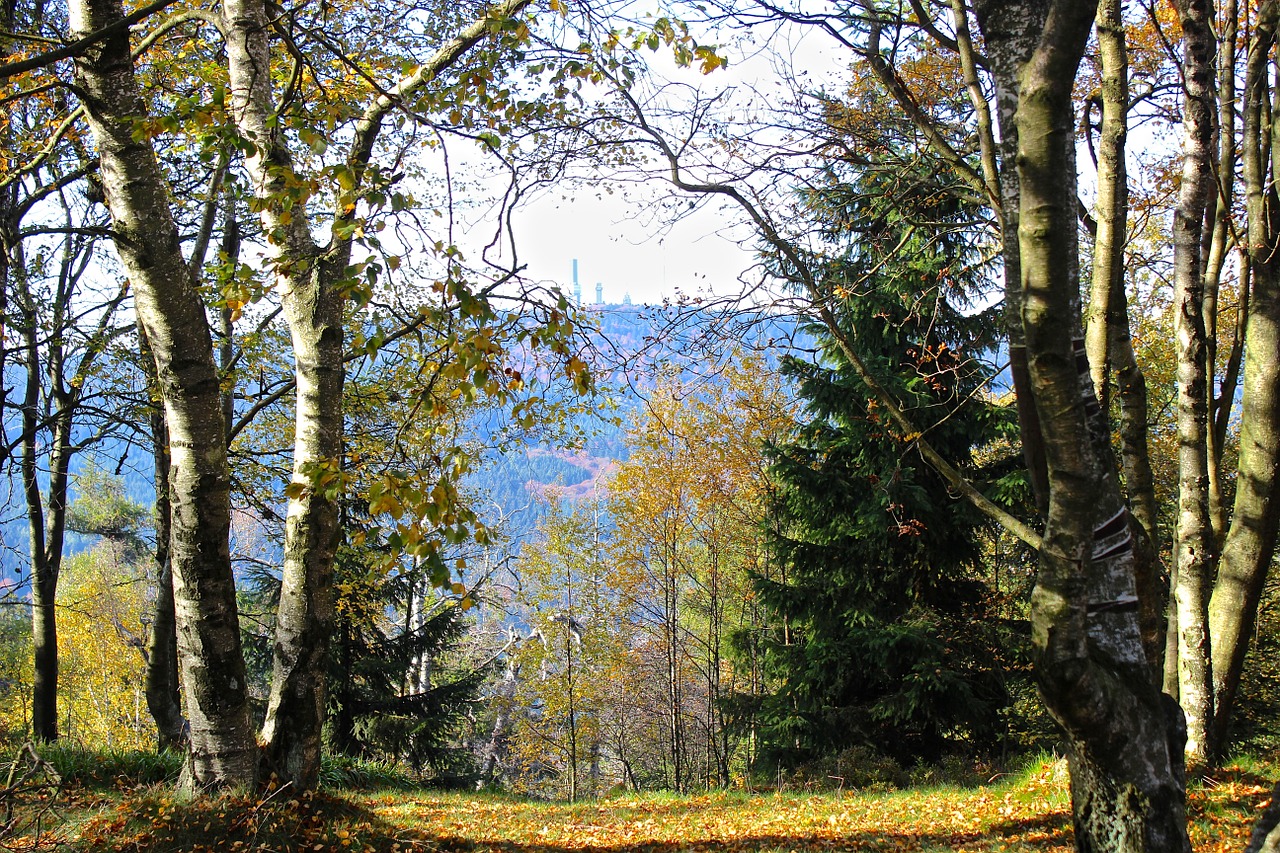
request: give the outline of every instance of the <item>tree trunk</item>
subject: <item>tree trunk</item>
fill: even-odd
[[[1175,548],[1179,662],[1179,698],[1187,720],[1187,759],[1198,764],[1206,760],[1210,751],[1210,724],[1213,706],[1207,612],[1207,598],[1216,550],[1209,504],[1208,411],[1209,386],[1208,337],[1204,314],[1204,266],[1201,253],[1205,208],[1213,190],[1213,67],[1215,42],[1211,27],[1213,16],[1211,0],[1178,0],[1184,45],[1183,74],[1185,88],[1184,105],[1183,173],[1174,217],[1175,283],[1175,329],[1177,341],[1177,411],[1179,490]]]
[[[147,661],[144,690],[149,711],[156,725],[159,749],[180,749],[186,746],[186,722],[182,715],[178,669],[178,656],[172,569],[169,556],[171,521],[168,477],[170,465],[167,432],[156,379],[154,358],[143,328],[139,323],[138,331],[151,405],[150,420],[156,498],[154,516],[156,542],[154,556],[157,590],[152,616],[151,632],[147,642]]]
[[[228,31],[227,56],[234,111],[241,131],[256,147],[245,159],[261,209],[262,224],[269,237],[283,309],[291,334],[295,364],[296,404],[294,460],[287,511],[281,596],[277,616],[272,685],[264,729],[266,769],[303,791],[317,785],[325,706],[324,661],[334,621],[333,560],[339,537],[338,510],[341,487],[343,356],[343,301],[338,285],[345,274],[351,243],[344,242],[326,259],[310,235],[305,204],[286,197],[286,185],[293,172],[292,159],[278,129],[273,127],[274,103],[271,80],[267,14],[263,0],[231,0],[223,6]]]
[[[1111,303],[1117,294],[1116,281],[1122,282],[1119,295],[1123,295],[1123,253],[1126,240],[1128,199],[1127,172],[1124,158],[1128,109],[1127,56],[1119,0],[1103,0],[1099,5],[1097,18],[1099,50],[1102,69],[1101,92],[1101,127],[1096,153],[1097,198],[1094,210],[1095,232],[1092,277],[1085,340],[1095,394],[1104,412],[1109,412],[1109,388],[1112,365],[1110,323],[1117,314]]]
[[[1218,63],[1217,97],[1218,103],[1216,135],[1218,154],[1215,179],[1211,185],[1212,201],[1206,212],[1206,226],[1210,229],[1204,266],[1204,317],[1207,331],[1206,360],[1210,377],[1216,371],[1218,344],[1217,334],[1221,277],[1228,250],[1229,220],[1233,204],[1236,169],[1236,50],[1239,12],[1236,0],[1224,0],[1220,19],[1222,23],[1221,45],[1217,51],[1224,61]],[[1215,394],[1214,383],[1210,382],[1206,392],[1208,476],[1209,510],[1215,553],[1221,549],[1226,530],[1226,518],[1222,479],[1222,443],[1214,426],[1214,412],[1223,406],[1230,408],[1233,403],[1230,397],[1223,399]],[[1230,386],[1224,382],[1223,391],[1230,392]]]
[[[1276,163],[1268,164],[1264,138],[1273,138],[1279,127],[1264,128],[1264,102],[1270,99],[1268,79],[1280,10],[1274,0],[1268,0],[1260,9],[1247,61],[1243,153],[1249,251],[1253,280],[1252,304],[1248,320],[1235,507],[1209,609],[1209,622],[1213,656],[1213,741],[1217,753],[1225,748],[1230,718],[1266,575],[1275,551],[1280,502],[1273,499],[1277,469],[1280,464],[1280,269],[1275,258],[1280,246],[1280,198],[1267,174],[1277,175]]]
[[[1079,333],[1078,283],[1070,276],[1077,250],[1074,173],[1067,169],[1074,141],[1071,101],[1072,83],[1091,28],[1096,4],[1066,0],[1036,4],[991,0],[978,4],[979,19],[1022,34],[1022,53],[1030,58],[1019,66],[1018,169],[1021,196],[1019,238],[1023,293],[1022,312],[1034,395],[1045,438],[1050,504],[1031,616],[1037,678],[1047,707],[1065,730],[1069,749],[1076,842],[1078,850],[1189,851],[1178,745],[1169,742],[1170,714],[1152,682],[1140,633],[1129,524],[1110,456],[1109,436],[1103,428]],[[1001,50],[988,39],[988,51]]]
[[[1001,170],[1000,174],[1002,250],[1004,265],[1004,302],[1005,324],[1009,339],[1010,374],[1014,390],[1025,461],[1034,499],[1041,516],[1047,514],[1049,499],[1047,467],[1039,414],[1034,403],[1022,318],[1022,264],[1017,237],[1020,217],[1020,187],[1016,169],[1019,127],[1016,118],[1019,96],[1018,71],[1029,58],[1034,45],[1030,32],[1041,12],[1025,16],[1009,4],[977,2],[975,6],[987,47],[992,76],[995,83],[997,112],[1001,134],[1000,147]]]
[[[1128,98],[1128,63],[1120,0],[1104,0],[1099,6],[1097,21],[1099,51],[1102,65],[1102,124],[1097,150],[1098,197],[1095,212],[1096,230],[1086,347],[1094,387],[1104,419],[1110,415],[1109,390],[1113,370],[1119,392],[1121,456],[1136,528],[1135,567],[1143,643],[1154,672],[1159,672],[1164,651],[1164,613],[1168,591],[1162,586],[1157,543],[1155,494],[1147,441],[1147,399],[1145,381],[1132,347],[1124,275],[1124,249],[1127,237],[1128,189],[1125,162]]]
[[[56,610],[57,589],[63,555],[74,408],[77,404],[76,393],[66,387],[64,342],[70,292],[60,290],[49,309],[48,329],[43,328],[41,314],[36,305],[23,269],[17,270],[15,293],[22,319],[22,338],[26,367],[26,381],[22,412],[22,438],[21,481],[26,504],[31,564],[33,653],[34,673],[32,699],[33,736],[41,742],[58,739],[57,708],[59,668]],[[48,478],[47,490],[42,492],[40,480],[40,434],[51,427],[52,434],[45,464]],[[45,359],[41,354],[41,339],[50,334]],[[48,376],[49,385],[42,400],[41,377]],[[22,252],[15,255],[22,262]]]
[[[58,738],[57,707],[58,657],[56,619],[56,594],[59,566],[48,559],[44,503],[38,476],[39,461],[38,436],[40,429],[40,383],[42,360],[38,340],[37,317],[23,269],[19,267],[15,272],[17,306],[22,318],[21,330],[26,374],[25,389],[22,405],[21,477],[26,506],[32,592],[32,622],[33,660],[32,714],[33,736],[39,742],[53,741]]]
[[[218,355],[222,392],[222,412],[229,451],[235,422],[235,364],[236,358],[234,332],[235,313],[225,305],[219,312]],[[225,190],[225,208],[223,232],[220,254],[233,268],[239,263],[241,242],[240,225],[236,210],[235,193]]]
[[[343,292],[348,284],[356,193],[342,196],[331,219],[331,245],[322,249],[309,234],[307,201],[289,196],[294,163],[277,118],[270,66],[269,20],[264,0],[229,0],[223,8],[227,40],[227,62],[235,118],[241,133],[255,144],[245,163],[250,174],[293,343],[297,402],[293,476],[290,484],[281,597],[278,613],[271,696],[263,732],[268,768],[300,789],[312,788],[317,780],[325,701],[323,663],[334,620],[333,560],[339,538],[338,507],[342,488]],[[493,20],[514,15],[531,0],[509,0],[477,18],[409,74],[374,98],[356,123],[347,165],[359,189],[385,114],[404,103],[494,31]]]
[[[185,784],[199,789],[249,785],[255,778],[257,751],[251,727],[229,546],[229,474],[220,406],[219,384],[205,310],[184,261],[168,203],[167,189],[150,145],[134,137],[135,120],[146,113],[134,73],[127,30],[122,29],[76,60],[77,84],[87,107],[88,123],[97,143],[107,204],[111,213],[116,247],[133,289],[138,315],[152,348],[169,431],[171,524],[170,549],[182,681],[191,728],[191,746]],[[73,37],[97,31],[123,18],[119,0],[73,0],[69,10]]]

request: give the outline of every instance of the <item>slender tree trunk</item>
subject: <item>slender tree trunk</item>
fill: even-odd
[[[1039,13],[1027,16],[1003,8],[1001,3],[975,3],[987,47],[996,93],[997,114],[1001,133],[1000,148],[1001,171],[1000,175],[1002,250],[1004,265],[1004,301],[1005,325],[1009,338],[1010,374],[1014,390],[1025,461],[1034,499],[1042,517],[1047,513],[1049,501],[1047,465],[1039,414],[1034,403],[1022,316],[1022,263],[1018,241],[1021,204],[1019,180],[1016,170],[1019,128],[1016,118],[1020,86],[1018,70],[1029,59],[1034,43],[1027,35]]]
[[[1094,210],[1095,230],[1092,276],[1085,340],[1094,392],[1104,412],[1109,412],[1110,393],[1109,389],[1112,366],[1110,323],[1117,313],[1111,304],[1117,293],[1116,280],[1123,282],[1124,247],[1126,242],[1128,201],[1127,172],[1124,159],[1127,130],[1128,89],[1127,81],[1128,65],[1119,0],[1104,0],[1098,5],[1097,26],[1102,72],[1101,97],[1101,129],[1097,147],[1097,199]]]
[[[678,792],[683,791],[683,768],[685,760],[681,721],[681,712],[683,703],[680,674],[677,578],[674,566],[674,555],[669,555],[665,566],[664,591],[666,598],[664,627],[667,663],[669,734],[670,740],[670,756],[672,763],[672,788]]]
[[[338,511],[341,484],[343,357],[343,307],[338,285],[344,275],[350,243],[326,259],[310,235],[304,203],[294,206],[284,193],[294,165],[274,120],[267,14],[263,0],[230,0],[223,8],[228,30],[227,57],[235,117],[242,133],[256,145],[246,160],[271,248],[284,311],[291,333],[295,364],[296,398],[294,462],[287,509],[281,598],[278,606],[272,685],[264,731],[266,769],[303,791],[317,785],[325,704],[324,661],[334,621],[333,560],[339,538]]]
[[[170,549],[182,681],[192,730],[186,784],[201,789],[253,784],[258,753],[252,732],[229,549],[229,475],[220,407],[219,384],[205,311],[183,258],[168,204],[167,189],[150,145],[134,137],[134,121],[146,113],[134,74],[127,30],[122,30],[76,60],[77,83],[88,110],[88,123],[98,146],[104,189],[118,252],[132,284],[138,315],[152,348],[169,431],[171,523]],[[123,17],[118,0],[72,0],[69,10],[73,37],[98,31]]]
[[[1268,163],[1264,138],[1280,129],[1274,127],[1268,135],[1263,125],[1265,103],[1270,97],[1268,78],[1280,10],[1274,0],[1268,0],[1260,9],[1247,60],[1243,155],[1250,260],[1254,289],[1247,330],[1238,468],[1234,511],[1209,609],[1209,621],[1213,655],[1213,744],[1217,753],[1225,747],[1231,714],[1266,575],[1275,551],[1280,502],[1274,499],[1277,469],[1280,465],[1280,269],[1275,256],[1280,247],[1280,200],[1273,185],[1278,163]]]
[[[1050,502],[1031,616],[1037,678],[1048,709],[1063,727],[1068,741],[1077,849],[1089,851],[1189,851],[1180,771],[1181,745],[1170,740],[1170,710],[1152,683],[1140,632],[1129,523],[1112,464],[1109,437],[1103,425],[1079,334],[1078,284],[1070,275],[1076,251],[1074,174],[1066,168],[1074,141],[1071,102],[1072,87],[1097,4],[1067,0],[1036,4],[989,0],[978,4],[979,22],[994,22],[1020,33],[1028,60],[1019,64],[1018,169],[1021,197],[1019,237],[1024,301],[1022,309],[1033,389],[1045,439]],[[988,40],[989,52],[1002,49]]]
[[[22,339],[26,372],[25,392],[22,407],[21,478],[26,507],[31,565],[34,675],[32,697],[33,736],[41,742],[58,739],[57,711],[59,663],[56,609],[57,590],[63,554],[71,446],[72,417],[76,401],[74,392],[67,392],[62,337],[67,325],[66,306],[71,294],[60,292],[50,307],[47,322],[53,334],[45,329],[23,268],[18,270],[15,290],[22,321]],[[49,427],[41,421],[51,420],[51,440],[45,463],[48,474],[47,492],[42,489],[39,477],[41,452],[39,437]],[[46,375],[49,381],[47,396],[41,397],[41,380]],[[42,358],[41,339],[48,335],[47,358]],[[22,263],[21,250],[15,254]]]
[[[578,712],[576,700],[576,679],[577,675],[573,652],[572,610],[570,608],[565,628],[565,644],[566,660],[568,727],[569,789],[569,801],[575,803],[578,799]]]
[[[337,709],[332,719],[332,730],[331,737],[333,748],[340,753],[348,755],[356,755],[359,751],[355,733],[355,713],[354,704],[356,700],[353,679],[343,679],[335,688]],[[339,617],[337,621],[337,636],[336,640],[338,664],[342,672],[351,672],[353,665],[353,641],[350,622],[345,618]]]
[[[1212,151],[1213,129],[1213,67],[1215,40],[1211,28],[1213,13],[1211,0],[1178,0],[1184,43],[1183,73],[1185,89],[1184,104],[1183,173],[1174,220],[1175,273],[1175,329],[1177,341],[1178,406],[1177,411],[1179,490],[1175,548],[1178,581],[1174,591],[1177,604],[1179,648],[1179,698],[1187,720],[1187,758],[1195,764],[1206,760],[1210,751],[1210,723],[1213,705],[1207,613],[1209,582],[1216,558],[1209,497],[1208,418],[1209,377],[1208,338],[1204,313],[1204,263],[1201,255],[1205,209],[1214,187]]]
[[[1145,379],[1135,357],[1130,332],[1124,274],[1124,249],[1127,237],[1128,192],[1125,159],[1128,100],[1128,62],[1120,0],[1104,0],[1099,4],[1097,23],[1099,51],[1102,64],[1102,124],[1097,150],[1097,179],[1096,230],[1086,343],[1092,379],[1103,417],[1110,416],[1109,388],[1113,372],[1117,383],[1120,414],[1121,457],[1136,530],[1134,555],[1143,643],[1154,672],[1159,672],[1164,651],[1164,615],[1168,589],[1163,586],[1155,537],[1156,514],[1154,484],[1147,443],[1147,402]]]
[[[21,329],[26,380],[22,405],[21,478],[26,507],[32,591],[32,633],[34,662],[32,696],[32,712],[33,736],[37,741],[48,742],[58,738],[57,707],[58,658],[56,616],[57,563],[50,565],[48,557],[43,496],[38,478],[39,457],[38,440],[40,429],[40,379],[43,368],[38,338],[38,321],[23,268],[16,269],[18,307],[22,317]]]
[[[1217,91],[1218,105],[1217,136],[1218,157],[1211,204],[1205,213],[1212,213],[1206,224],[1210,229],[1207,254],[1204,265],[1204,317],[1207,331],[1206,362],[1210,378],[1216,373],[1218,312],[1221,275],[1228,251],[1229,218],[1234,198],[1236,166],[1236,46],[1238,34],[1238,9],[1236,0],[1224,0],[1220,19],[1223,23],[1219,51]],[[1211,380],[1206,387],[1206,394],[1209,513],[1216,554],[1221,548],[1226,531],[1226,517],[1222,481],[1222,443],[1213,427],[1215,410],[1222,405],[1231,406],[1231,399],[1216,399],[1214,384]]]
[[[1243,365],[1244,345],[1248,323],[1252,285],[1252,272],[1249,253],[1246,249],[1240,253],[1240,267],[1238,279],[1238,299],[1235,322],[1232,327],[1228,354],[1220,384],[1220,391],[1216,396],[1216,410],[1211,412],[1213,419],[1214,447],[1224,447],[1239,384]]]
[[[155,370],[154,358],[143,328],[139,322],[138,331],[151,406],[149,415],[154,465],[155,495],[154,519],[156,540],[154,556],[157,588],[147,649],[147,663],[144,689],[148,708],[156,725],[159,749],[181,749],[186,745],[185,723],[181,707],[177,639],[172,570],[170,559],[170,506],[168,477],[170,468],[168,438]]]
[[[234,365],[236,357],[234,331],[235,312],[225,305],[219,312],[218,354],[222,391],[222,410],[225,432],[230,446],[235,420],[235,384]],[[220,253],[233,268],[239,263],[241,242],[240,223],[236,212],[235,195],[229,191],[225,191],[225,205],[223,234]]]

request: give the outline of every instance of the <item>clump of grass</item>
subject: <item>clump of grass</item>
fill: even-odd
[[[68,741],[57,742],[35,746],[36,753],[55,770],[64,785],[92,789],[131,789],[145,786],[176,783],[182,767],[184,755],[171,751],[157,752],[127,749],[94,748]],[[330,790],[401,790],[422,787],[422,780],[400,765],[389,761],[358,759],[345,756],[325,756],[321,770],[321,785]],[[13,758],[0,759],[0,780],[7,774]]]
[[[1242,849],[1253,824],[1270,801],[1278,770],[1275,764],[1247,754],[1236,756],[1222,766],[1210,772],[1188,774],[1187,809],[1193,846],[1200,850],[1208,846],[1208,840],[1221,835],[1234,835],[1237,847]]]
[[[168,751],[161,752],[119,749],[95,749],[71,742],[59,741],[37,747],[40,756],[56,770],[64,784],[88,788],[129,788],[176,781],[184,759],[180,754]],[[7,772],[7,765],[0,768]]]
[[[936,761],[917,764],[910,772],[910,787],[927,789],[940,787],[973,788],[989,784],[1000,777],[1000,773],[992,763],[964,756],[944,756]]]
[[[320,774],[321,786],[328,790],[370,791],[375,790],[404,790],[422,787],[423,781],[399,764],[385,760],[359,759],[341,755],[325,755],[322,761]]]

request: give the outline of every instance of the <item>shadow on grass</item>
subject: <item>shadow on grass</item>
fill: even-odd
[[[635,843],[595,843],[587,836],[554,842],[470,838],[432,834],[429,824],[413,828],[398,825],[361,804],[320,794],[287,801],[283,796],[261,799],[228,796],[191,803],[175,803],[165,793],[153,792],[129,798],[118,807],[86,822],[77,838],[58,849],[88,853],[205,853],[209,851],[296,853],[404,853],[419,851],[438,853],[731,853],[803,853],[834,850],[895,851],[1006,850],[1040,850],[1069,847],[1071,839],[1067,818],[1057,815],[998,824],[982,832],[908,833],[867,828],[841,835],[805,833],[746,834],[725,840],[692,838],[675,842],[645,840],[639,827]],[[609,832],[625,831],[626,823],[611,813]],[[576,825],[567,821],[551,821],[547,824],[564,828]]]

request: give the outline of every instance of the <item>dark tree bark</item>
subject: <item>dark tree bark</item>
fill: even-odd
[[[1076,267],[1076,204],[1072,155],[1073,137],[1072,86],[1093,20],[1097,3],[1066,0],[1023,2],[989,0],[978,4],[979,22],[1016,34],[1019,86],[1017,108],[1022,309],[1032,389],[1044,434],[1050,501],[1031,616],[1037,679],[1048,710],[1064,728],[1069,748],[1076,843],[1079,850],[1189,851],[1180,765],[1181,744],[1169,736],[1174,718],[1151,679],[1139,625],[1130,528],[1083,349],[1080,327],[1078,285],[1069,272]],[[1008,49],[987,39],[989,54]]]
[[[61,553],[60,549],[49,558],[44,503],[38,476],[39,451],[37,446],[40,429],[40,381],[42,366],[35,311],[25,279],[25,264],[18,250],[14,269],[17,311],[23,319],[21,326],[23,360],[26,377],[22,403],[21,480],[26,506],[32,592],[32,630],[34,666],[32,696],[32,714],[33,736],[37,741],[48,742],[58,738],[57,707],[58,656],[56,621],[56,593]]]
[[[144,690],[149,711],[156,725],[158,749],[180,749],[186,746],[186,724],[181,707],[176,623],[170,548],[171,515],[168,477],[170,464],[168,438],[155,370],[155,361],[143,329],[140,323],[138,329],[144,370],[147,374],[150,403],[149,419],[151,432],[156,501],[154,509],[155,543],[154,561],[157,595],[153,607],[151,629],[147,642],[147,661]]]
[[[68,368],[77,311],[74,303],[79,276],[74,268],[78,250],[69,238],[63,244],[61,271],[49,296],[35,293],[26,275],[26,265],[20,242],[11,242],[5,249],[14,261],[12,300],[21,342],[26,378],[21,413],[21,479],[28,525],[31,581],[34,672],[32,699],[33,736],[42,742],[58,738],[57,712],[59,664],[56,610],[58,584],[64,553],[71,460],[76,451],[72,434],[86,381],[94,367],[103,342],[119,299],[102,307],[97,329],[91,333],[75,369]],[[47,450],[41,437],[47,435]]]

